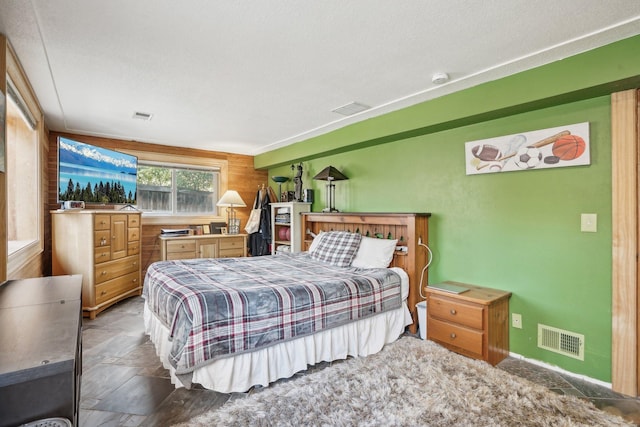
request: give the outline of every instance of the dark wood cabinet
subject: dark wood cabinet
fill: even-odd
[[[0,375],[0,427],[11,426],[48,418],[65,418],[77,425],[79,408],[80,382],[82,366],[81,357],[81,336],[82,314],[81,298],[82,276],[74,275],[12,280],[0,284]]]

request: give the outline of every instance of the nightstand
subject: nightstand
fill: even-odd
[[[430,286],[426,287],[427,301],[427,339],[432,340],[455,352],[477,359],[483,360],[494,366],[509,355],[509,336],[508,321],[510,292],[461,283],[453,282],[443,282],[468,288],[466,292],[456,294],[444,291]]]

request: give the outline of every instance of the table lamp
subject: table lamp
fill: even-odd
[[[323,180],[328,181],[327,188],[327,207],[321,211],[323,212],[339,212],[335,207],[335,186],[334,181],[345,180],[349,179],[345,175],[332,166],[328,166],[316,175],[313,179],[316,180]]]
[[[245,203],[240,196],[237,191],[231,190],[227,190],[219,200],[216,205],[220,207],[227,207],[228,217],[228,234],[239,234],[240,226],[240,220],[236,218],[236,213],[233,207],[246,207]]]

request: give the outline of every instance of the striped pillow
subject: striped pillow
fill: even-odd
[[[316,260],[326,262],[335,266],[342,267],[350,267],[354,257],[359,247],[362,235],[343,231],[333,231],[322,233],[316,236],[314,240],[314,244],[309,253],[312,258]],[[316,238],[320,240],[315,244]]]

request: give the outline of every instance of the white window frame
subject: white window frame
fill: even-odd
[[[37,222],[34,226],[37,232],[37,236],[35,240],[17,250],[12,253],[7,252],[7,278],[14,277],[35,259],[41,256],[44,251],[44,217],[45,195],[43,188],[43,180],[42,167],[46,164],[45,153],[48,142],[45,132],[43,117],[36,97],[32,90],[27,78],[12,48],[8,44],[7,53],[6,76],[7,86],[12,85],[11,89],[18,97],[18,102],[23,104],[19,107],[24,114],[28,114],[27,120],[35,124],[37,139],[36,169],[35,174],[37,193],[34,199],[37,203],[34,207],[37,211]]]
[[[216,191],[218,198],[221,197],[220,187],[221,175],[219,167],[190,165],[173,163],[163,163],[151,161],[145,161],[138,159],[138,166],[149,166],[162,167],[170,169],[190,170],[208,172],[213,172],[218,174],[217,187]],[[148,211],[143,211],[143,214],[151,216],[168,216],[166,215],[185,217],[193,217],[194,215],[187,213],[181,213],[177,211],[177,201],[178,195],[176,174],[172,174],[171,191],[171,200],[172,212],[164,212],[156,213]],[[219,216],[219,210],[214,204],[215,214],[210,214],[213,216]],[[138,192],[140,188],[140,186],[138,182]]]
[[[138,151],[122,149],[118,149],[118,151],[134,155],[138,157],[138,162],[144,164],[158,164],[183,168],[204,169],[217,169],[219,172],[219,195],[222,195],[228,188],[228,161],[223,159],[189,156],[174,154],[157,153],[145,151]],[[158,213],[142,212],[142,224],[170,225],[174,224],[178,225],[191,224],[207,224],[211,222],[219,222],[226,221],[226,214],[219,209],[216,215],[200,215],[178,214]]]

